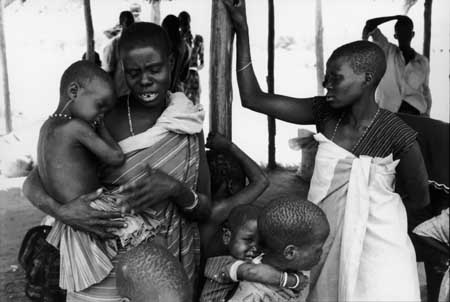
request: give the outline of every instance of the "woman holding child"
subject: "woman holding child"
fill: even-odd
[[[192,283],[196,284],[199,261],[199,237],[197,224],[193,221],[207,218],[210,212],[209,175],[206,162],[202,129],[204,114],[201,107],[195,106],[181,93],[170,94],[168,90],[171,82],[170,73],[173,62],[167,36],[162,27],[149,23],[135,23],[124,32],[119,43],[119,50],[125,73],[125,78],[131,93],[119,99],[117,106],[105,116],[104,122],[111,135],[119,144],[126,157],[125,165],[118,167],[108,167],[103,169],[102,182],[108,189],[118,189],[125,196],[122,202],[124,212],[138,213],[144,211],[151,214],[151,221],[157,231],[156,241],[165,246],[179,260]],[[38,172],[32,172],[24,185],[24,192],[34,205],[58,220],[77,229],[105,238],[112,238],[113,229],[124,227],[123,215],[120,211],[106,212],[93,209],[88,205],[98,197],[100,192],[84,195],[67,204],[61,205],[44,191]],[[115,270],[101,282],[79,292],[69,292],[67,301],[121,301],[115,282]]]
[[[335,50],[327,62],[327,69],[323,85],[327,90],[327,96],[301,99],[265,93],[260,88],[252,67],[245,7],[245,1],[222,0],[227,8],[237,35],[237,77],[242,104],[246,108],[297,124],[316,124],[318,132],[314,137],[318,147],[308,199],[321,207],[325,212],[330,223],[330,235],[324,245],[321,261],[311,272],[311,288],[308,301],[420,301],[418,277],[413,247],[407,234],[406,209],[413,211],[423,208],[429,203],[427,184],[427,175],[415,132],[405,124],[394,114],[379,108],[374,99],[374,92],[387,66],[382,50],[374,44],[366,41],[358,41],[344,45]],[[404,206],[400,197],[394,190],[394,183],[409,197],[409,203]]]

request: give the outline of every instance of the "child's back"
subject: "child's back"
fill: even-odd
[[[65,203],[81,195],[94,191],[100,187],[97,175],[97,164],[99,160],[107,164],[120,164],[123,160],[123,155],[116,143],[112,141],[101,123],[98,135],[90,124],[92,123],[115,105],[115,97],[112,85],[106,73],[92,63],[85,61],[79,61],[68,68],[62,77],[60,92],[60,101],[57,111],[41,127],[38,145],[38,169],[45,188],[51,196],[60,202]]]
[[[78,137],[85,127],[89,127],[83,121],[61,117],[49,118],[43,125],[40,131],[40,135],[38,145],[38,167],[40,176],[46,189],[51,196],[60,202],[65,203],[81,195],[94,191],[100,187],[97,175],[97,163],[95,155],[84,146],[83,146]]]

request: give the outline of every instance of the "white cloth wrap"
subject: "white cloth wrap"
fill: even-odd
[[[414,250],[407,233],[407,222],[406,211],[399,195],[394,192],[395,171],[398,161],[393,161],[391,155],[385,158],[374,158],[367,156],[356,157],[351,153],[330,141],[320,133],[314,136],[319,143],[314,172],[311,183],[308,199],[321,207],[324,211],[330,223],[330,234],[325,243],[320,263],[311,272],[311,291],[307,301],[420,301],[419,284]]]
[[[199,104],[195,105],[181,92],[169,93],[169,97],[168,106],[160,116],[152,127],[145,131],[134,136],[131,136],[119,142],[119,145],[124,153],[126,154],[133,151],[146,148],[160,141],[168,132],[172,132],[180,134],[186,134],[191,135],[199,133],[202,131],[203,123],[205,114],[202,105]]]

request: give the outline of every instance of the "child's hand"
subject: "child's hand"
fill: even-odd
[[[237,31],[241,29],[247,29],[247,24],[246,7],[245,0],[222,0],[222,1],[227,9],[228,12],[233,24],[234,29]]]
[[[211,149],[218,151],[225,151],[229,150],[230,146],[231,146],[232,142],[220,134],[212,132],[208,135],[207,141],[205,146]]]

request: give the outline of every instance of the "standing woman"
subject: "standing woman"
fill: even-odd
[[[427,174],[419,146],[416,140],[416,133],[394,114],[377,106],[374,95],[376,88],[386,69],[386,62],[383,52],[376,44],[365,41],[358,41],[344,45],[336,49],[328,60],[324,86],[327,90],[327,97],[296,98],[266,93],[261,90],[252,67],[245,7],[245,1],[222,0],[227,8],[237,35],[237,76],[242,106],[294,124],[316,124],[318,132],[314,137],[318,146],[308,199],[322,207],[330,223],[330,234],[323,247],[323,253],[319,263],[311,272],[311,288],[308,300],[313,301],[420,301],[420,294],[414,249],[408,236],[405,206],[410,211],[417,211],[429,204]],[[408,197],[406,205],[394,190],[396,183]]]
[[[107,167],[102,170],[102,183],[109,189],[118,189],[124,193],[123,208],[124,212],[149,213],[153,226],[158,230],[156,238],[149,238],[163,245],[181,264],[195,290],[197,285],[200,247],[198,227],[196,221],[207,219],[210,213],[210,198],[209,173],[206,161],[202,128],[204,113],[201,107],[195,105],[182,93],[170,93],[172,58],[170,51],[170,43],[166,32],[155,23],[134,23],[123,32],[119,45],[120,58],[124,67],[125,77],[130,93],[120,98],[115,108],[105,116],[105,124],[114,139],[118,142],[126,157],[126,163],[118,168]],[[112,237],[110,228],[120,228],[124,226],[120,212],[106,212],[95,210],[89,206],[90,201],[95,200],[99,193],[89,194],[63,205],[54,200],[45,192],[38,174],[34,170],[23,185],[24,193],[36,207],[66,224],[89,233],[102,237]],[[122,301],[117,289],[114,269],[112,273],[101,282],[83,291],[68,293],[67,301]],[[127,253],[123,250],[118,253]]]

